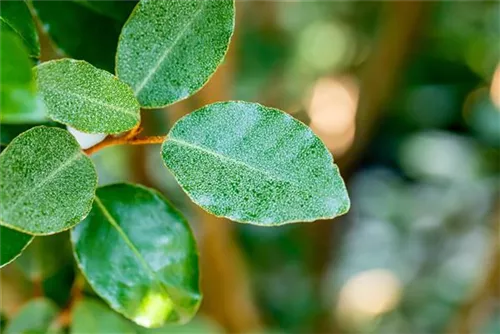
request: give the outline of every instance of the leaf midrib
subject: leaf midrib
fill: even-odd
[[[219,159],[228,161],[245,167],[260,174],[262,174],[270,178],[278,181],[288,183],[300,187],[300,184],[294,180],[284,179],[280,177],[265,170],[255,167],[244,162],[221,154],[215,151],[213,151],[205,147],[190,143],[180,139],[176,138],[169,137],[168,141],[176,143],[181,146],[186,146],[205,153],[215,156]]]
[[[117,106],[110,104],[106,103],[102,101],[85,95],[81,95],[77,93],[68,91],[61,90],[52,86],[50,87],[46,87],[44,90],[57,93],[59,94],[63,94],[65,96],[72,96],[82,100],[90,102],[97,105],[117,111],[134,117],[134,119],[139,119],[139,115],[137,113],[131,112],[124,108],[121,108]]]
[[[98,196],[96,194],[95,198],[95,202],[103,214],[106,219],[116,230],[121,237],[137,258],[141,264],[152,277],[157,281],[160,288],[165,294],[169,299],[170,297],[167,291],[163,284],[161,279],[157,276],[156,272],[152,269],[139,251],[111,214],[104,205]]]
[[[193,16],[182,29],[178,36],[174,40],[170,46],[165,50],[156,63],[150,70],[146,76],[144,77],[143,81],[138,84],[134,89],[135,95],[139,96],[140,93],[151,79],[165,60],[175,47],[182,37],[184,37],[186,33],[191,26],[196,20],[208,1],[212,0],[202,0],[199,8],[198,8]]]

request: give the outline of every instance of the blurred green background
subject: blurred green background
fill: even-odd
[[[237,1],[236,31],[227,58],[207,86],[191,98],[162,110],[142,112],[147,134],[164,134],[179,117],[208,103],[229,99],[254,101],[285,110],[310,126],[331,150],[348,185],[352,203],[350,214],[334,220],[267,228],[238,224],[207,215],[190,202],[162,164],[157,146],[110,147],[95,154],[101,184],[130,181],[158,188],[185,214],[195,232],[200,247],[203,303],[199,316],[189,325],[158,331],[165,333],[439,333],[500,333],[500,1],[298,1]],[[118,33],[134,3],[126,2],[109,18],[91,4],[83,6],[80,1],[34,1],[33,6],[40,19],[43,60],[65,56],[88,60],[99,67],[112,71]],[[85,285],[72,261],[66,234],[37,239],[17,261],[2,270],[2,322],[7,322],[32,297],[46,296],[64,309],[75,280]],[[2,134],[16,131],[2,125]],[[94,293],[85,287],[84,293],[91,299]]]

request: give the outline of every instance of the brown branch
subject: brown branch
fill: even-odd
[[[125,135],[118,137],[110,136],[106,137],[103,141],[89,148],[84,150],[84,154],[90,155],[104,148],[109,146],[122,145],[126,144],[129,145],[137,145],[156,144],[160,144],[164,142],[167,136],[152,136],[140,138],[134,137],[141,131],[132,129],[133,130]],[[129,135],[133,131],[138,132],[132,135]]]
[[[397,1],[395,2],[387,2],[378,39],[374,48],[362,70],[360,96],[356,119],[356,136],[352,147],[338,161],[340,169],[343,173],[351,173],[353,168],[362,157],[377,129],[380,121],[385,115],[387,111],[386,105],[399,80],[401,71],[411,52],[417,44],[425,14],[429,5],[423,1]]]

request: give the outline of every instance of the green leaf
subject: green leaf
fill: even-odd
[[[0,268],[14,261],[31,242],[33,240],[33,236],[22,233],[2,226],[0,226]]]
[[[47,299],[36,299],[29,302],[25,305],[22,308],[8,324],[5,330],[5,334],[18,334],[22,333],[37,334],[57,333],[58,331],[54,323],[58,314],[58,308],[53,302]]]
[[[40,54],[40,45],[35,25],[32,18],[30,11],[25,1],[2,1],[0,4],[0,28],[2,32],[9,31],[17,34],[29,51],[30,56],[39,58]]]
[[[116,71],[118,77],[129,84],[133,89],[141,105],[147,108],[161,107],[183,99],[193,94],[205,84],[222,61],[227,50],[234,27],[234,2],[230,0],[207,1],[203,0],[175,0],[169,1],[141,0],[123,28],[118,45]]]
[[[121,24],[125,23],[136,4],[138,0],[121,0],[105,1],[83,0],[75,0],[75,2],[93,10],[93,11],[102,15],[113,19]]]
[[[121,28],[135,5],[135,1],[33,1],[33,6],[43,24],[43,28],[50,35],[51,39],[64,54],[70,57],[87,61],[97,67],[112,72],[114,71],[116,49]],[[106,10],[107,16],[103,11]]]
[[[132,128],[140,122],[140,107],[131,90],[127,85],[108,72],[99,69],[86,62],[69,59],[61,59],[44,63],[36,67],[34,71],[40,93],[46,106],[48,115],[54,120],[72,127],[78,130],[89,133],[103,133],[110,134],[123,132]]]
[[[38,122],[44,120],[45,116],[41,104],[37,100],[35,92],[35,85],[32,79],[31,64],[27,51],[17,36],[9,32],[2,31],[0,35],[0,121],[7,123],[17,123]]]
[[[73,264],[73,259],[71,253],[71,245],[69,241],[69,231],[53,235],[35,238],[31,244],[26,249],[20,257],[16,261],[17,266],[31,281],[35,280],[42,281],[52,276],[58,271],[66,265]]]
[[[73,309],[72,313],[71,334],[89,334],[112,333],[129,333],[133,334],[137,333],[133,324],[123,317],[110,309],[108,306],[98,301],[86,298],[79,302]]]
[[[90,211],[97,183],[97,175],[91,160],[81,151],[77,142],[67,131],[62,129],[39,126],[26,131],[12,141],[9,145],[0,155],[0,220],[0,224],[19,231],[35,235],[46,235],[60,232],[73,226],[83,219]]]
[[[345,186],[331,155],[325,146],[307,126],[281,111],[254,103],[242,102],[220,102],[202,108],[184,117],[174,125],[162,147],[162,155],[164,161],[182,187],[193,201],[209,212],[239,222],[268,226],[294,222],[311,221],[336,217],[348,211],[350,204]]]
[[[184,323],[192,317],[198,308],[201,298],[198,285],[198,256],[194,239],[187,223],[181,215],[156,191],[140,186],[125,184],[118,184],[98,188],[92,211],[86,219],[72,230],[71,237],[77,262],[92,288],[115,310],[140,325],[146,327],[158,327],[167,322],[177,322]]]

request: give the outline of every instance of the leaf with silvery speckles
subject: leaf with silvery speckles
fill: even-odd
[[[0,268],[8,264],[16,259],[22,252],[31,242],[33,240],[33,236],[26,234],[7,228],[3,226],[0,226]]]
[[[63,59],[46,62],[36,67],[34,71],[39,91],[46,107],[48,116],[56,121],[70,126],[83,132],[113,134],[126,131],[137,125],[140,120],[140,107],[132,91],[128,86],[106,71],[99,69],[84,61],[78,61],[70,59]]]
[[[132,87],[141,105],[147,108],[153,108],[165,106],[186,98],[201,88],[215,71],[225,56],[234,28],[234,0],[171,0],[167,1],[141,0],[124,26],[118,44],[116,70],[118,77]]]
[[[182,187],[193,201],[209,212],[235,221],[266,226],[321,219],[333,218],[348,211],[350,203],[346,188],[330,153],[317,136],[306,126],[282,111],[253,103],[232,101],[216,103],[204,107],[184,117],[174,125],[162,147],[162,158]]]
[[[0,225],[33,235],[46,235],[60,232],[73,226],[82,220],[90,211],[97,184],[97,175],[92,161],[81,150],[73,136],[63,129],[40,126],[26,131],[14,139],[0,155],[0,221]]]
[[[159,327],[166,323],[185,323],[194,315],[200,304],[201,296],[199,289],[198,254],[194,238],[186,221],[157,191],[140,186],[125,184],[116,184],[98,188],[92,210],[88,217],[71,231],[71,238],[74,248],[74,255],[81,270],[96,293],[101,297],[116,311],[140,325],[146,327]]]

